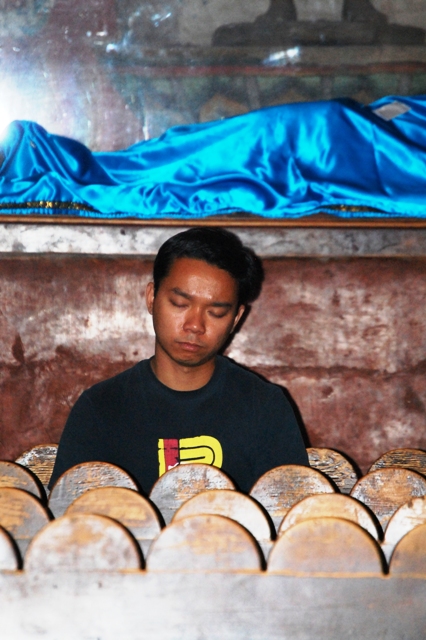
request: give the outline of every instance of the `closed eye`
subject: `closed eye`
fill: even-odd
[[[175,307],[179,308],[183,308],[187,307],[187,303],[179,303],[175,301],[171,300],[170,299],[171,304]]]

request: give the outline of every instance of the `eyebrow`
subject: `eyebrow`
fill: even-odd
[[[177,287],[175,287],[171,289],[172,292],[188,300],[189,300],[193,299],[191,295],[183,291]],[[209,306],[220,308],[228,309],[232,309],[233,305],[231,303],[223,302],[212,302]]]

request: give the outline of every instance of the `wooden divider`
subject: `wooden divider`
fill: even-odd
[[[0,487],[12,487],[24,490],[34,495],[38,498],[45,500],[45,495],[44,490],[41,484],[30,470],[16,463],[7,461],[0,460]]]
[[[252,640],[390,640],[422,640],[426,626],[426,577],[339,577],[288,576],[261,572],[207,573],[138,571],[110,572],[59,572],[43,575],[25,572],[0,572],[0,615],[2,640],[76,640],[80,639],[119,640]]]
[[[24,452],[17,458],[15,462],[31,470],[39,479],[46,491],[52,474],[56,458],[58,448],[58,444],[50,443],[48,444],[39,444]]]
[[[114,520],[105,516],[90,514],[63,515],[50,523],[34,536],[28,548],[23,569],[27,572],[39,575],[47,573],[105,571],[113,571],[131,569],[137,569],[141,567],[141,555],[139,547],[126,528]]]
[[[356,470],[352,463],[340,451],[324,447],[320,448],[310,447],[307,450],[310,466],[320,471],[334,482],[337,487],[342,493],[349,494],[354,485],[358,479],[358,475]]]
[[[261,476],[251,489],[250,496],[262,505],[269,514],[277,532],[284,517],[292,506],[307,496],[324,493],[334,493],[333,483],[319,471],[309,467],[294,465],[283,465],[270,470]]]
[[[293,506],[284,518],[279,529],[278,534],[280,536],[288,529],[298,523],[309,519],[321,517],[334,517],[346,519],[354,522],[365,529],[375,540],[379,540],[379,529],[374,516],[367,507],[354,498],[344,494],[332,493],[334,494],[318,494],[304,498]]]
[[[134,480],[130,477],[128,473],[116,465],[104,462],[86,462],[74,466],[66,471],[56,482],[52,488],[48,501],[48,505],[55,518],[63,515],[68,507],[74,500],[87,491],[96,488],[106,486],[117,486],[131,489],[137,491],[138,488]]]
[[[178,518],[158,535],[148,556],[145,571],[135,541],[122,525],[107,517],[88,514],[63,516],[45,526],[31,541],[23,570],[19,571],[9,535],[0,529],[0,636],[2,640],[73,640],[77,639],[124,640],[140,638],[144,640],[225,640],[344,640],[348,638],[399,640],[422,640],[426,627],[426,565],[425,561],[426,525],[420,524],[425,498],[417,498],[413,500],[415,527],[396,546],[388,575],[384,576],[379,544],[355,523],[330,517],[304,521],[289,528],[275,544],[265,572],[256,542],[243,527],[222,515],[195,515]],[[332,487],[326,481],[318,489],[326,492],[320,500],[335,501]],[[109,490],[101,489],[80,501],[95,502],[96,493],[107,495]],[[275,488],[281,496],[286,489],[278,483]],[[241,550],[228,562],[234,549]],[[182,486],[182,498],[189,497]]]
[[[50,520],[50,515],[37,498],[29,492],[13,487],[0,487],[0,525],[11,535],[19,550],[20,558],[23,562],[29,544],[33,538]]]
[[[166,527],[152,544],[147,561],[147,571],[195,571],[199,572],[212,571],[232,572],[240,570],[253,571],[260,570],[262,566],[262,557],[255,540],[247,530],[235,521],[221,515],[191,515],[175,521]]]
[[[351,496],[362,502],[371,509],[379,521],[384,533],[390,519],[397,509],[414,498],[426,495],[426,478],[420,474],[410,469],[394,467],[384,467],[368,473],[356,483],[351,492]]]
[[[319,574],[370,574],[382,575],[385,565],[379,545],[362,527],[348,520],[331,517],[319,517],[300,522],[284,532],[274,545],[270,554],[267,568],[268,572],[275,572],[296,573],[300,575]]]
[[[66,515],[78,514],[93,514],[104,515],[116,520],[125,526],[139,544],[145,558],[153,541],[159,534],[161,530],[160,517],[148,499],[135,491],[124,487],[108,487],[93,489],[84,493],[70,504],[66,511]]]
[[[19,559],[17,550],[14,544],[13,540],[8,532],[4,528],[0,526],[0,571],[14,571],[18,569],[19,563]]]
[[[171,469],[158,478],[152,488],[150,494],[150,498],[160,511],[166,524],[170,522],[174,514],[181,506],[185,502],[195,495],[204,491],[218,489],[224,489],[235,490],[235,486],[231,479],[219,468],[209,465],[201,463],[190,463],[179,465]]]

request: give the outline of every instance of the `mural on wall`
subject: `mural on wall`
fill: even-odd
[[[0,129],[15,119],[34,120],[52,132],[75,138],[95,150],[113,150],[126,147],[139,140],[155,137],[174,125],[208,121],[247,112],[267,105],[348,96],[366,104],[390,94],[412,95],[426,92],[426,9],[415,0],[256,0],[251,2],[218,0],[77,0],[0,0]]]

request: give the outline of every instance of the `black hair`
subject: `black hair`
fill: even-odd
[[[234,233],[219,227],[193,227],[171,237],[161,246],[155,259],[153,272],[154,286],[154,294],[158,291],[161,281],[168,275],[175,260],[183,257],[201,260],[228,272],[238,283],[238,305],[245,305],[253,300],[259,295],[264,276],[261,262],[252,249],[246,247]]]

